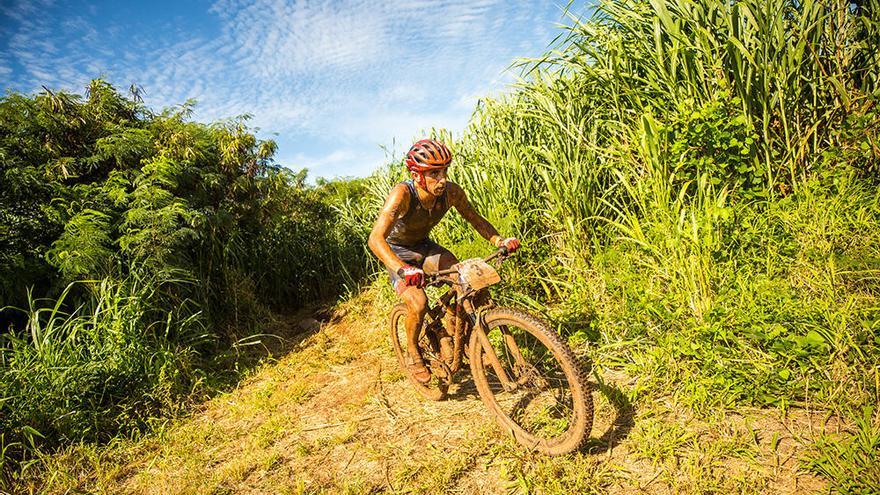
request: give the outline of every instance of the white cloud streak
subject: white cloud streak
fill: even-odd
[[[561,9],[547,4],[493,0],[391,0],[384,2],[357,0],[334,2],[298,0],[218,0],[198,23],[214,23],[216,35],[197,30],[192,35],[182,29],[160,35],[130,31],[130,26],[98,22],[93,12],[59,20],[39,13],[53,10],[50,1],[16,2],[5,14],[10,21],[1,33],[6,47],[0,58],[0,76],[12,78],[12,88],[33,92],[41,85],[78,91],[93,77],[103,76],[123,88],[134,82],[146,89],[146,102],[157,107],[179,104],[191,97],[199,100],[196,117],[205,121],[247,113],[254,116],[253,124],[267,133],[278,133],[279,161],[298,160],[320,175],[364,175],[371,170],[357,160],[368,149],[370,167],[383,156],[378,146],[410,140],[427,127],[463,128],[479,95],[497,90],[513,79],[501,73],[515,57],[539,55],[553,35],[552,23],[561,21]]]

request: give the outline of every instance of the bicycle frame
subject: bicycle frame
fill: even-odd
[[[589,435],[593,419],[593,403],[589,387],[577,359],[563,338],[539,317],[520,309],[495,305],[487,288],[501,280],[495,267],[486,262],[507,254],[503,249],[488,258],[464,260],[451,269],[426,274],[427,286],[449,285],[449,289],[430,301],[417,337],[419,352],[432,375],[427,382],[417,380],[409,370],[411,359],[405,340],[413,337],[404,326],[410,308],[402,302],[395,305],[389,318],[392,343],[400,366],[409,372],[409,381],[424,398],[434,401],[446,399],[455,374],[460,370],[465,355],[468,359],[476,389],[484,403],[503,429],[513,435],[520,444],[550,455],[567,454],[582,447]],[[452,336],[453,346],[446,338]]]
[[[447,369],[446,381],[451,383],[453,375],[461,368],[462,354],[466,352],[469,359],[478,358],[484,354],[472,355],[473,349],[464,350],[464,342],[469,339],[472,332],[477,332],[477,337],[483,352],[499,378],[505,391],[514,391],[518,384],[510,379],[488,339],[482,319],[482,313],[491,308],[494,304],[490,298],[485,303],[475,307],[473,301],[479,290],[469,290],[461,284],[444,277],[458,273],[458,269],[453,268],[426,274],[429,281],[427,285],[450,285],[449,290],[440,297],[434,305],[430,306],[426,316],[431,317],[431,322],[423,326],[423,330],[435,332],[435,325],[443,325],[443,317],[450,312],[453,316],[455,324],[452,334],[454,346],[452,363],[442,363]],[[507,249],[501,248],[482,261],[488,262],[498,258],[502,261],[507,257]],[[504,332],[504,337],[512,349],[519,355],[518,348],[510,335]],[[465,315],[471,324],[466,332],[464,322]]]

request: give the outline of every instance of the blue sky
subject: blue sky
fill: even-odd
[[[145,90],[145,102],[156,110],[194,97],[198,102],[194,118],[203,122],[248,113],[260,136],[278,141],[277,163],[296,169],[307,167],[311,177],[365,176],[387,160],[383,146],[398,157],[424,129],[441,126],[460,133],[480,97],[496,95],[514,81],[516,74],[505,70],[515,58],[541,55],[559,32],[565,1],[523,2],[497,0],[403,0],[369,1],[245,0],[124,2],[32,1],[0,0],[0,78],[4,88],[30,93],[46,87],[81,92],[91,78],[101,76],[123,89],[135,82]],[[571,11],[582,14],[586,2],[577,2]]]

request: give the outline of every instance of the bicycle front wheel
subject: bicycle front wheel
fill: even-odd
[[[557,334],[543,321],[525,312],[511,308],[499,307],[486,312],[481,329],[474,328],[469,344],[471,351],[471,370],[478,391],[484,402],[504,429],[510,432],[518,442],[528,448],[550,455],[565,454],[580,449],[588,438],[593,419],[593,405],[590,389],[573,353]]]

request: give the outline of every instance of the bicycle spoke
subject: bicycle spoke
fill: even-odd
[[[489,385],[502,411],[528,433],[543,438],[551,438],[564,434],[575,420],[575,416],[570,386],[564,372],[550,350],[531,334],[520,329],[502,326],[491,331],[488,336],[493,348],[509,377],[517,386],[513,391],[505,391],[500,378],[492,367],[486,367],[486,375]]]

